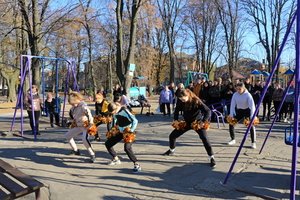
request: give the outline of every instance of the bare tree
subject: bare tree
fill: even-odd
[[[124,22],[123,24],[124,16],[124,0],[117,0],[116,12],[117,24],[117,37],[116,64],[116,68],[117,76],[129,95],[129,89],[133,78],[128,69],[129,64],[135,64],[135,60],[134,55],[135,57],[136,41],[136,33],[138,12],[139,12],[141,5],[142,0],[132,0],[131,5],[127,5],[128,10],[129,14],[129,41],[128,48],[125,49],[125,46],[123,41],[124,33]],[[129,1],[126,2],[129,4]],[[131,9],[128,8],[131,7]]]
[[[47,27],[42,27],[46,22],[50,18],[56,15],[53,13],[49,14],[49,17],[46,14],[49,8],[49,4],[50,0],[46,0],[40,3],[38,0],[32,0],[29,2],[25,0],[18,0],[18,4],[24,21],[25,27],[14,27],[14,29],[22,28],[26,31],[28,38],[28,42],[31,54],[32,55],[40,55],[41,51],[43,48],[43,40],[45,35],[51,30],[55,27],[58,28],[65,26],[62,22],[59,27],[57,25],[67,14],[74,10],[78,6],[68,5],[63,8],[55,10],[56,13],[60,13],[58,17],[48,22]],[[34,59],[32,64],[33,76],[33,84],[40,85],[40,68],[38,60]]]
[[[263,0],[241,0],[244,8],[250,17],[248,19],[251,25],[251,29],[255,28],[258,36],[258,43],[262,45],[265,50],[266,54],[266,58],[268,63],[269,72],[274,64],[276,57],[277,57],[280,45],[280,40],[282,36],[286,30],[287,26],[290,24],[292,16],[296,9],[295,0],[279,0],[275,1]]]
[[[222,45],[218,45],[218,36],[219,31],[218,27],[219,23],[218,11],[215,4],[209,0],[200,0],[202,1],[194,0],[190,0],[186,9],[185,21],[185,25],[187,26],[190,31],[190,36],[192,40],[195,45],[196,55],[196,63],[198,72],[210,73],[212,69],[220,55],[220,49],[222,49]]]
[[[97,16],[97,14],[95,15],[89,16],[90,12],[90,7],[92,0],[88,0],[84,6],[84,2],[81,0],[80,1],[80,5],[83,11],[83,15],[84,19],[82,22],[87,34],[88,44],[87,49],[88,47],[88,65],[87,65],[89,69],[90,75],[92,82],[91,86],[92,85],[93,96],[95,99],[95,97],[97,90],[94,66],[93,61],[92,53],[93,49],[92,42],[93,44],[93,37],[91,31],[91,24]],[[88,76],[87,81],[89,78]]]
[[[17,30],[13,29],[7,33],[7,31],[13,27],[20,26],[22,22],[21,22],[19,13],[17,11],[15,2],[8,2],[4,1],[1,7],[2,16],[1,19],[1,29],[0,33],[2,37],[0,39],[0,73],[4,80],[2,85],[2,89],[7,85],[8,89],[7,96],[7,101],[11,102],[16,100],[16,91],[20,70],[17,66],[19,66],[19,62],[18,55],[23,50],[26,40],[22,37],[23,31],[21,30]]]
[[[228,64],[229,70],[229,75],[232,80],[233,77],[232,70],[237,68],[237,62],[239,55],[240,51],[242,42],[241,39],[241,32],[242,34],[240,23],[241,23],[241,19],[240,8],[239,0],[216,0],[215,3],[217,7],[221,24],[223,28],[224,34],[224,38],[226,45],[226,53],[228,54],[224,55],[224,56]]]
[[[154,68],[155,74],[155,79],[157,87],[159,85],[160,85],[161,74],[164,67],[163,63],[165,63],[164,49],[165,49],[166,45],[166,36],[163,30],[163,29],[158,28],[154,29],[156,30],[154,35],[153,37],[153,41],[154,47],[157,53],[156,56],[156,63]]]
[[[163,23],[163,28],[165,32],[167,40],[167,44],[169,49],[170,71],[170,81],[175,81],[175,72],[176,64],[175,57],[176,59],[175,52],[175,46],[176,38],[177,34],[180,29],[181,25],[179,22],[178,17],[179,19],[180,12],[184,5],[183,6],[184,2],[183,0],[157,0],[158,9],[162,19]]]

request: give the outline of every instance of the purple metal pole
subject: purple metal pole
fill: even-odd
[[[29,64],[29,82],[30,90],[31,106],[32,118],[33,122],[33,126],[34,140],[38,139],[37,138],[36,128],[36,124],[34,112],[34,107],[32,91],[32,78],[31,63],[31,57],[27,58],[30,60],[28,60]]]
[[[13,117],[13,122],[12,120],[10,131],[12,131],[12,129],[13,129],[16,116],[16,111],[17,113],[18,106],[21,102],[22,105],[21,98],[22,93],[23,95],[23,90],[24,82],[26,74],[27,65],[25,65],[25,69],[24,71],[23,58],[21,55],[20,61],[21,65],[20,66],[21,70],[20,68],[20,77],[21,77],[19,90],[18,92],[18,96],[16,105]],[[22,107],[22,106],[20,107],[21,109]],[[22,108],[21,110],[22,113]]]
[[[299,117],[299,102],[300,72],[300,20],[300,0],[298,0],[297,7],[297,14],[296,35],[296,60],[295,81],[295,93],[294,120],[294,131],[293,129],[294,135],[293,139],[292,158],[292,168],[291,172],[290,193],[290,199],[293,200],[295,199],[296,181],[297,169],[298,149],[298,145],[299,131],[298,126],[299,128],[299,121],[298,123]]]
[[[41,78],[42,82],[42,103],[46,102],[45,101],[45,82],[44,84],[45,80],[44,80],[45,78],[45,73],[44,75],[45,71],[44,73],[45,69],[45,62],[43,58],[42,61],[42,80]],[[45,114],[46,112],[46,108],[44,104],[43,109],[43,113]]]
[[[23,129],[24,119],[23,114],[24,108],[23,104],[24,100],[24,96],[22,94],[21,99],[21,134],[23,137]],[[26,67],[24,71],[24,85],[25,83],[25,79],[27,71],[28,71],[29,74],[29,67],[31,64],[31,58],[28,56],[26,56],[27,60],[26,61]],[[27,91],[26,94],[24,95],[27,95]],[[23,55],[22,57],[24,58]]]
[[[289,82],[288,83],[288,87],[285,89],[283,97],[281,103],[280,101],[280,105],[276,113],[268,132],[266,136],[262,146],[259,153],[260,155],[265,145],[271,131],[277,118],[278,114],[279,114],[283,104],[286,98],[286,96],[291,85],[291,83],[295,75],[295,73],[294,73],[291,78]]]
[[[79,88],[76,76],[76,71],[75,73],[76,69],[76,65],[75,61],[70,62],[73,64],[71,64],[73,79],[74,77],[73,90],[79,91]]]
[[[247,136],[253,123],[254,119],[258,112],[259,108],[260,105],[266,93],[267,89],[267,87],[270,83],[278,66],[279,60],[284,47],[286,43],[292,26],[294,22],[296,17],[296,12],[293,16],[293,17],[289,26],[288,25],[287,31],[285,35],[281,46],[279,50],[278,55],[276,59],[273,67],[269,77],[268,78],[266,82],[266,86],[264,87],[262,95],[256,107],[254,114],[251,119],[250,121],[250,125],[248,126],[245,134],[242,140],[238,150],[236,154],[228,172],[224,180],[223,184],[226,184],[231,173],[234,167],[241,150],[245,142]]]
[[[67,72],[66,83],[65,82],[64,97],[63,108],[62,119],[64,119],[65,107],[66,103],[66,99],[68,88],[69,84],[68,86],[70,74],[70,68],[72,67],[71,63],[68,62]]]

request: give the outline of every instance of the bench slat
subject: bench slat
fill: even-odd
[[[0,189],[0,199],[3,200],[9,200],[13,197],[11,196],[13,195],[5,193],[4,191]]]
[[[27,186],[32,190],[35,190],[40,188],[44,186],[43,183],[40,182],[34,179],[28,175],[25,174],[19,170],[15,168],[9,170],[6,172]]]
[[[8,170],[13,168],[13,166],[12,166],[6,162],[1,159],[0,160],[0,171],[5,172]]]
[[[14,197],[18,197],[28,193],[29,191],[29,189],[28,188],[24,188],[22,187],[18,184],[12,180],[10,179],[2,173],[0,173],[0,185],[1,185],[7,190],[12,193],[12,194]]]
[[[44,186],[43,183],[40,182],[34,179],[28,175],[25,174],[19,170],[15,168],[6,162],[0,159],[0,171],[5,172],[9,174],[27,186],[32,190],[35,190],[40,188]]]

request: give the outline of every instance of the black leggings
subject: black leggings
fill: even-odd
[[[55,117],[55,124],[58,125],[59,125],[59,120],[60,122],[59,117],[60,119],[59,113],[56,113],[53,112],[49,113],[50,120],[50,124],[54,124],[53,123]]]
[[[250,109],[236,109],[236,116],[234,116],[235,120],[236,118],[238,122],[245,119],[245,118],[249,118],[250,120]],[[252,143],[256,142],[256,139],[255,128],[252,126],[250,130],[251,138]],[[235,138],[235,129],[233,125],[229,125],[229,130],[231,139],[234,140]]]
[[[276,114],[278,112],[281,102],[282,101],[273,101],[275,112]],[[281,108],[281,111],[280,109],[279,114],[277,120],[279,120],[283,118],[283,108]]]
[[[162,107],[163,111],[162,109],[164,115],[168,114],[169,116],[171,114],[170,103],[162,103]],[[167,114],[166,111],[166,106],[167,108]]]
[[[263,103],[263,118],[262,116],[263,120],[264,120],[267,114],[267,119],[270,120],[271,108],[272,101],[268,99],[266,101],[264,98]]]
[[[29,117],[30,122],[30,126],[32,130],[33,135],[34,133],[34,129],[35,128],[35,132],[36,134],[39,133],[39,125],[40,111],[34,111],[35,125],[35,127],[34,126],[33,119],[32,111],[28,110],[27,112]]]
[[[208,139],[206,130],[202,129],[196,131],[203,143],[205,148],[208,155],[211,156],[214,154],[212,150],[212,148],[209,139]],[[182,135],[186,132],[192,128],[187,128],[183,130],[178,130],[174,129],[169,136],[169,145],[170,149],[174,149],[175,147],[176,139]]]
[[[118,134],[118,135],[112,137],[106,140],[105,145],[109,153],[114,157],[118,156],[117,155],[117,154],[113,148],[114,144],[115,145],[122,140],[123,140],[123,136],[122,134]],[[132,143],[125,143],[124,146],[124,150],[128,156],[131,161],[135,163],[136,161],[137,163],[137,159],[132,150]]]

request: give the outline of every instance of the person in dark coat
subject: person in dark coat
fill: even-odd
[[[183,117],[186,124],[184,128],[179,130],[178,129],[174,129],[169,136],[169,146],[171,148],[162,155],[169,156],[174,155],[176,143],[176,139],[188,131],[192,129],[192,124],[195,120],[203,123],[209,120],[211,116],[211,111],[193,92],[188,89],[184,89],[177,92],[177,97],[181,100],[182,104],[175,109],[181,109],[183,112]],[[213,151],[205,129],[203,128],[199,128],[201,129],[195,130],[199,136],[203,143],[207,153],[210,159],[210,167],[214,167],[216,164]],[[175,110],[174,120],[178,120],[178,115]]]

